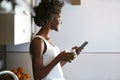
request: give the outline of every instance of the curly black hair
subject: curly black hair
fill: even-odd
[[[61,10],[64,5],[64,2],[59,0],[41,0],[41,1],[38,6],[34,7],[34,10],[36,14],[35,18],[34,16],[34,21],[36,25],[40,27],[46,24],[47,21],[51,20],[54,16],[59,14],[60,12],[61,14]]]

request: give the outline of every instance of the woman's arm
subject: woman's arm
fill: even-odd
[[[48,74],[55,65],[59,63],[59,59],[55,58],[50,64],[44,67],[39,68],[39,65],[34,66],[33,68],[34,76],[35,80],[40,80],[47,76]],[[33,62],[33,66],[35,64],[37,64]],[[35,58],[35,60],[36,60],[36,59]],[[33,61],[34,61],[34,60],[33,59]]]
[[[61,61],[60,63],[62,67],[69,61]]]
[[[33,73],[35,80],[40,80],[46,76],[48,75],[48,74],[54,66],[58,63],[59,63],[59,59],[56,57],[50,64],[45,67],[43,67],[43,53],[45,52],[46,48],[45,44],[43,40],[39,38],[35,38],[31,43],[30,48],[30,52],[32,55],[32,61],[33,69]]]

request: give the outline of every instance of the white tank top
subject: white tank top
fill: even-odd
[[[37,35],[33,38],[38,37],[44,40],[45,44],[46,44],[47,48],[46,52],[43,54],[43,66],[46,66],[51,63],[54,59],[60,52],[59,48],[55,46],[53,46],[44,38],[41,36]],[[45,78],[41,79],[44,80],[65,80],[63,76],[62,68],[61,67],[60,63],[59,63],[55,66],[54,67]]]

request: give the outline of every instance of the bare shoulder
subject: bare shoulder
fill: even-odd
[[[44,43],[43,39],[39,38],[38,39],[37,37],[33,39],[30,44],[30,52],[32,55],[36,53],[41,53],[44,49]]]
[[[38,37],[34,38],[31,42],[31,46],[35,46],[40,45],[44,43],[43,39],[42,39]]]

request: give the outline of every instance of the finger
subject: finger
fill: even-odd
[[[77,46],[75,46],[71,49],[76,49]]]
[[[74,60],[77,56],[77,54],[74,54],[73,56]]]
[[[79,47],[75,46],[71,49],[77,49]]]
[[[72,56],[70,60],[68,62],[72,63],[74,59],[75,59],[77,55],[73,54],[72,55]]]
[[[77,56],[73,53],[72,52],[69,56],[70,61],[71,60],[74,60],[76,57]]]

